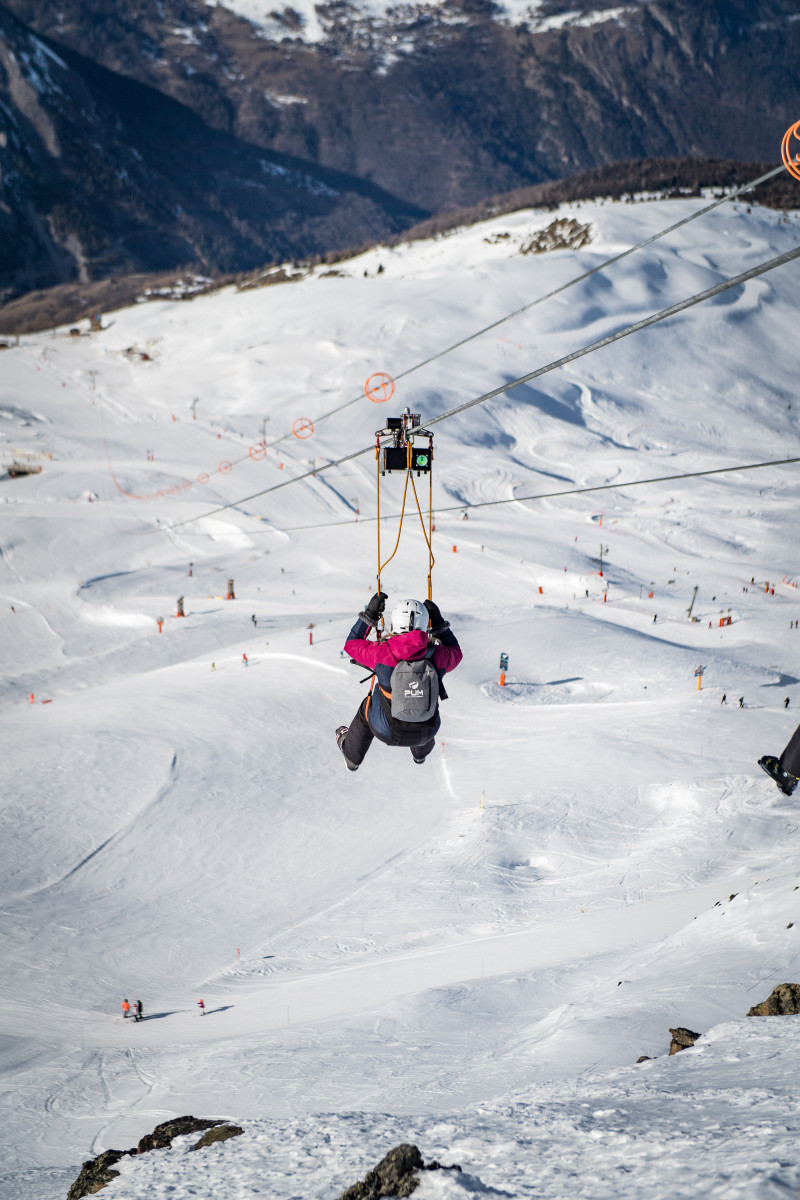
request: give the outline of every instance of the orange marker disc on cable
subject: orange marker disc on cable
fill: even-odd
[[[800,121],[796,121],[785,133],[782,141],[781,150],[783,163],[791,175],[800,182],[800,154],[795,150],[794,157],[791,156],[790,145],[792,138],[800,144]]]
[[[294,436],[302,440],[310,437],[314,430],[313,422],[306,418],[300,418],[293,423],[292,432]]]
[[[367,379],[364,385],[365,394],[373,403],[383,403],[389,400],[394,394],[395,386],[393,378],[384,372],[376,372]]]

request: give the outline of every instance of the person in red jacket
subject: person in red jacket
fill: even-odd
[[[358,770],[375,736],[387,745],[409,747],[415,763],[423,763],[434,747],[436,734],[441,724],[438,701],[447,697],[442,682],[444,675],[457,667],[463,656],[457,640],[436,604],[429,599],[422,603],[412,599],[398,601],[391,613],[389,638],[374,642],[368,640],[370,631],[377,626],[386,604],[387,594],[380,592],[374,595],[364,611],[360,613],[345,643],[344,650],[354,662],[373,670],[376,684],[359,707],[350,725],[337,727],[336,739],[349,771]],[[401,708],[392,696],[392,681],[396,666],[411,663],[421,664],[428,660],[432,667],[428,684],[432,692],[430,710],[423,719],[406,720],[397,715]],[[409,687],[417,688],[416,682],[412,679]]]

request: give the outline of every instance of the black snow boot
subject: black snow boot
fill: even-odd
[[[772,778],[783,793],[788,796],[792,795],[797,785],[798,779],[786,771],[781,767],[778,759],[773,756],[766,755],[758,760],[758,765]]]
[[[358,769],[358,765],[351,762],[344,753],[343,746],[344,741],[348,732],[348,727],[344,726],[339,726],[336,731],[336,738],[337,744],[344,757],[347,768],[351,771],[355,771]]]
[[[410,747],[413,761],[418,764],[422,764],[426,759],[433,749],[436,741],[432,739],[427,742]]]

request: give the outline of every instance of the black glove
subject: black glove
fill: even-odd
[[[437,636],[449,627],[449,622],[444,620],[438,606],[431,599],[425,599],[424,604],[429,616],[431,627],[430,631],[433,636]]]
[[[371,626],[376,627],[380,618],[384,611],[386,601],[388,597],[387,593],[380,592],[373,595],[365,610],[359,613],[359,617]]]

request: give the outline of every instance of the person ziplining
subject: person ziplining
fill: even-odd
[[[391,612],[389,638],[374,642],[368,640],[371,629],[376,628],[384,610],[388,594],[378,591],[359,615],[343,647],[354,662],[370,669],[374,676],[370,691],[360,705],[350,725],[337,728],[336,739],[349,770],[354,771],[360,766],[375,736],[386,745],[409,747],[415,763],[421,764],[434,748],[436,735],[440,726],[439,701],[447,698],[442,677],[461,663],[462,651],[455,636],[433,600],[400,599]]]
[[[387,745],[409,747],[414,761],[421,764],[432,751],[440,724],[439,702],[447,697],[443,682],[444,675],[458,665],[463,655],[455,636],[432,598],[432,486],[433,434],[421,427],[419,415],[406,408],[401,417],[389,419],[386,429],[376,431],[378,568],[377,590],[350,630],[344,649],[354,664],[370,668],[372,684],[349,726],[338,726],[335,737],[349,770],[356,771],[361,764],[375,737]],[[423,602],[409,598],[398,600],[391,612],[389,637],[382,638],[380,630],[388,596],[381,589],[381,572],[397,552],[401,535],[410,480],[428,552],[427,599]],[[400,522],[394,550],[385,562],[381,562],[380,537],[380,493],[382,476],[397,471],[406,473]],[[413,476],[429,476],[429,506],[427,531]],[[377,641],[368,640],[373,628],[377,634]],[[420,439],[427,439],[427,445],[420,445]]]

